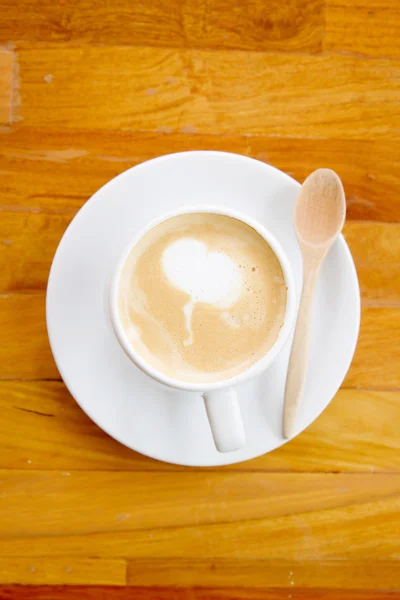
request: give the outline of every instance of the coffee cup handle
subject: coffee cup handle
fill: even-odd
[[[242,448],[245,444],[245,434],[238,401],[237,393],[234,388],[229,388],[203,393],[203,397],[207,414],[215,445],[218,451],[222,453],[229,452]]]

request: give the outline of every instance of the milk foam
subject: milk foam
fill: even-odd
[[[193,311],[196,303],[200,302],[212,305],[217,305],[221,308],[228,308],[236,302],[240,295],[243,282],[243,277],[238,267],[230,257],[221,252],[210,252],[206,244],[192,238],[182,238],[169,245],[164,251],[162,257],[162,267],[165,274],[172,285],[188,294],[191,300],[183,308],[188,337],[184,342],[185,346],[191,345],[193,341],[192,320]]]

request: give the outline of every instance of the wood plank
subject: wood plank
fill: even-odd
[[[0,48],[0,125],[9,123],[11,118],[11,107],[12,85],[13,63],[13,56],[12,52]]]
[[[79,5],[67,3],[55,3],[50,0],[41,0],[39,11],[34,1],[18,0],[12,4],[12,9],[6,10],[9,4],[8,0],[2,0],[0,7],[5,11],[0,26],[0,42],[14,41],[19,44],[67,42],[73,44],[93,44],[178,47],[225,48],[287,52],[316,52],[321,49],[323,32],[323,3],[319,0],[295,0],[284,5],[278,0],[269,1],[267,12],[263,0],[249,0],[245,3],[234,4],[229,0],[220,0],[216,3],[205,0],[178,0],[173,3],[164,3],[157,0],[142,2],[132,2],[125,0],[110,4],[106,1],[80,0]]]
[[[282,169],[299,181],[303,181],[310,172],[322,165],[332,167],[342,177],[347,195],[348,219],[374,220],[400,222],[400,204],[398,200],[400,185],[400,146],[399,142],[307,139],[281,139],[267,136],[251,137],[227,135],[175,134],[136,132],[68,131],[37,130],[19,126],[15,129],[0,133],[0,190],[2,207],[26,207],[52,212],[67,211],[73,213],[100,187],[110,179],[132,166],[159,155],[182,151],[211,149],[249,155]]]
[[[128,585],[142,588],[154,586],[156,595],[160,587],[172,587],[188,588],[193,587],[234,588],[285,588],[294,591],[322,587],[326,589],[355,590],[371,589],[380,590],[397,590],[400,586],[399,561],[312,561],[288,562],[251,559],[165,559],[139,559],[128,562]],[[0,565],[0,584],[45,585],[125,585],[126,577],[126,564],[125,560],[82,559],[73,557],[56,558],[38,557],[31,558],[25,556],[14,558],[3,558]]]
[[[368,307],[362,310],[360,334],[357,347],[353,361],[344,383],[348,387],[374,388],[389,389],[400,389],[400,310],[396,309]]]
[[[26,556],[14,558],[3,558],[0,563],[0,584],[9,584],[52,585],[56,584],[65,585],[81,585],[89,582],[94,585],[126,585],[126,562],[122,560],[111,560],[84,558],[58,557],[36,557],[32,559]]]
[[[400,474],[275,474],[212,472],[205,471],[181,473],[136,473],[133,478],[131,472],[73,472],[69,475],[56,471],[7,471],[0,471],[0,556],[15,557],[24,555],[28,546],[30,557],[67,555],[85,557],[95,555],[100,558],[228,558],[286,560],[394,560],[398,551],[398,532],[400,524]]]
[[[49,271],[56,248],[72,218],[70,214],[49,214],[3,211],[0,223],[0,260],[4,266],[0,274],[0,293],[42,291],[46,289]],[[363,303],[393,306],[400,304],[400,262],[398,258],[400,254],[400,225],[392,224],[364,224],[348,222],[345,228],[345,234],[354,258],[359,278]]]
[[[291,598],[295,600],[394,600],[393,592],[388,592],[365,590],[360,591],[356,590],[303,589],[290,592],[286,589],[275,589],[271,588],[259,589],[243,588],[239,589],[229,588],[197,588],[193,589],[164,587],[129,587],[123,588],[92,586],[33,586],[0,586],[0,598],[18,600],[136,600],[287,600]]]
[[[398,101],[400,89],[400,61],[366,60],[345,56],[297,56],[228,51],[174,50],[144,47],[138,48],[97,46],[81,48],[22,49],[18,54],[21,84],[20,88],[21,104],[16,114],[28,126],[73,129],[117,129],[155,131],[167,126],[173,131],[189,131],[203,133],[237,133],[353,139],[398,139],[400,128]]]
[[[333,51],[350,52],[365,56],[388,58],[400,58],[400,49],[398,41],[398,33],[400,26],[400,7],[396,1],[388,0],[369,0],[365,2],[349,0],[328,0],[325,7],[325,28],[324,49]]]
[[[45,298],[44,294],[36,295],[6,295],[0,295],[0,379],[19,378],[38,379],[59,378],[59,374],[52,356],[45,326]]]
[[[386,561],[321,561],[317,560],[290,562],[250,559],[246,560],[236,559],[189,559],[182,558],[145,560],[140,558],[128,562],[127,585],[142,586],[174,586],[231,587],[236,589],[245,587],[252,588],[285,588],[291,592],[296,592],[300,589],[311,588],[366,590],[365,589],[397,591],[400,587],[400,572],[398,560]]]
[[[13,382],[0,382],[0,412],[2,416],[3,430],[0,440],[0,469],[57,469],[68,472],[76,470],[186,471],[187,468],[154,461],[122,446],[99,429],[84,413],[75,402],[61,382]],[[274,452],[253,460],[225,467],[226,470],[239,471],[344,472],[400,472],[400,444],[397,425],[400,417],[400,392],[370,392],[358,390],[341,390],[322,416],[297,438]]]
[[[0,295],[0,379],[59,379],[59,375],[50,351],[45,324],[45,295]],[[400,354],[399,350],[400,328],[400,309],[383,307],[365,307],[362,312],[362,323],[359,341],[353,362],[344,385],[350,387],[374,388],[390,390],[400,388]]]

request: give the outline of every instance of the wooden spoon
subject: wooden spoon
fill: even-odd
[[[317,169],[303,183],[296,203],[294,219],[296,232],[303,259],[303,286],[293,344],[290,359],[286,383],[283,419],[283,436],[287,439],[293,436],[297,414],[301,403],[306,376],[308,357],[308,346],[313,297],[316,283],[321,266],[329,250],[343,228],[346,211],[346,203],[343,187],[340,179],[336,173],[329,169]]]

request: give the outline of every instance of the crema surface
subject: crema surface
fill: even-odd
[[[170,218],[146,233],[132,249],[125,263],[120,276],[118,305],[121,322],[131,344],[144,359],[163,374],[182,381],[206,383],[227,379],[245,370],[264,356],[275,342],[282,326],[286,307],[287,290],[281,266],[273,251],[267,243],[253,228],[234,218],[218,214],[194,213]]]

